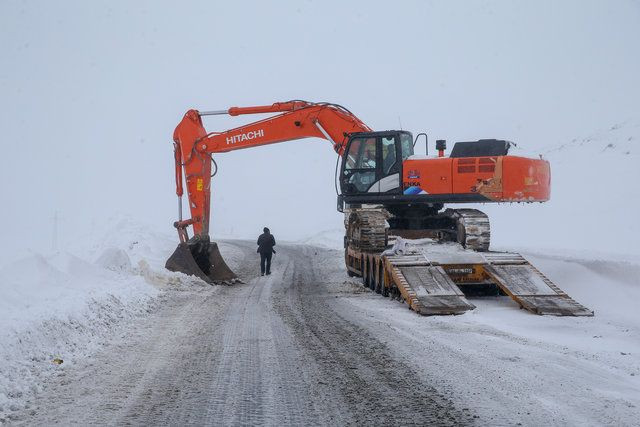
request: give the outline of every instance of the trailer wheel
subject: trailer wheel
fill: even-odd
[[[382,292],[383,284],[383,269],[380,264],[380,262],[376,263],[375,272],[376,281],[375,292],[379,294],[383,293]]]
[[[361,257],[361,261],[360,268],[362,272],[362,277],[363,285],[367,287],[368,287],[368,275],[366,258],[363,254]]]
[[[374,290],[375,292],[376,286],[376,282],[375,265],[375,261],[370,259],[369,260],[369,266],[368,270],[369,274],[368,273],[369,279],[369,289]]]
[[[350,258],[348,254],[348,250],[346,248],[345,250],[345,265],[347,269],[347,273],[348,277],[357,277],[358,275],[359,274],[352,272],[354,271],[349,270],[349,267],[352,267],[350,262]]]

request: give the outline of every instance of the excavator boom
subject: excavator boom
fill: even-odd
[[[208,235],[209,231],[211,166],[211,154],[226,152],[310,137],[322,138],[330,141],[338,154],[342,154],[348,135],[355,132],[364,132],[372,130],[346,109],[335,104],[317,104],[300,101],[291,101],[268,106],[248,107],[233,107],[227,110],[201,113],[195,110],[189,110],[174,131],[174,145],[176,152],[176,192],[178,197],[182,197],[182,167],[184,169],[192,219],[188,225],[193,225],[195,235]],[[236,115],[269,113],[280,112],[281,114],[222,132],[207,133],[203,126],[201,117],[205,115],[222,114]]]
[[[225,152],[311,137],[327,139],[339,155],[343,154],[349,134],[357,132],[371,132],[370,128],[348,110],[336,104],[326,103],[312,103],[304,101],[288,101],[265,106],[243,107],[232,107],[226,110],[206,111],[189,110],[173,132],[174,146],[176,189],[179,206],[179,219],[174,224],[178,231],[181,243],[167,263],[168,269],[196,275],[214,282],[233,280],[235,276],[227,266],[209,237],[212,154]],[[273,116],[222,132],[206,132],[202,122],[202,116],[227,114],[232,116],[269,113],[281,113]],[[183,171],[185,178],[191,218],[187,220],[182,219]],[[193,226],[194,235],[190,239],[187,233],[187,226]],[[195,268],[191,258],[200,266],[199,270]]]

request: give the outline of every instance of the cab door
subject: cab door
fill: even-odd
[[[340,181],[342,192],[349,195],[367,193],[378,179],[378,142],[376,136],[356,136],[350,140],[346,151],[343,158],[342,171]]]
[[[397,132],[380,132],[368,134],[360,134],[352,138],[349,143],[343,159],[343,164],[340,182],[343,194],[350,195],[357,194],[370,193],[401,193],[402,161],[408,155],[402,147],[401,135]],[[411,148],[411,135],[407,134],[407,139]]]
[[[397,134],[389,134],[387,135],[382,135],[378,137],[378,142],[380,162],[378,166],[379,172],[377,176],[377,180],[369,190],[369,192],[380,193],[386,193],[393,192],[401,187],[401,169],[402,165],[401,158],[398,154],[398,142]]]

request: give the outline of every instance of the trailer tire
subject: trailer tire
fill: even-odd
[[[379,294],[383,293],[382,292],[383,284],[383,269],[380,264],[381,263],[377,262],[375,268],[375,276],[376,280],[375,287],[375,292]]]
[[[375,291],[376,287],[376,282],[375,265],[375,261],[370,258],[368,263],[369,289]]]

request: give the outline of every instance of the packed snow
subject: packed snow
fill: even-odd
[[[55,374],[59,359],[66,366],[89,356],[130,326],[141,316],[147,315],[162,298],[162,290],[168,287],[205,286],[202,282],[179,273],[173,273],[164,269],[164,263],[176,245],[175,237],[154,231],[127,217],[119,216],[84,238],[74,252],[35,253],[0,269],[0,359],[4,361],[0,366],[0,422],[22,406],[25,400],[41,389],[41,385],[47,376]],[[229,265],[234,265],[234,255],[231,248],[223,246]]]
[[[363,287],[360,281],[344,277],[340,250],[335,249],[333,256],[325,255],[332,288],[342,296],[336,303],[342,305],[341,313],[353,313],[352,321],[364,321],[370,332],[431,379],[452,388],[454,393],[453,400],[463,403],[471,401],[483,420],[491,419],[495,425],[511,424],[508,420],[516,419],[523,425],[635,425],[640,404],[640,318],[633,306],[640,296],[640,289],[636,279],[640,266],[613,262],[608,264],[608,269],[618,273],[610,276],[600,261],[527,254],[527,258],[577,301],[596,311],[594,317],[565,317],[539,316],[523,310],[507,296],[469,298],[476,308],[462,315],[425,317],[417,315],[402,303],[385,298]],[[549,420],[540,419],[541,414],[552,414]],[[441,357],[449,351],[452,357]]]

